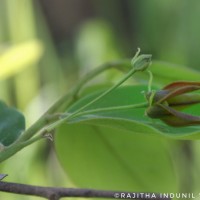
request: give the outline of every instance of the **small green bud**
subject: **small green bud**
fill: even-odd
[[[147,69],[151,63],[151,59],[152,55],[139,55],[140,51],[140,48],[138,48],[138,50],[135,55],[131,61],[131,65],[135,70],[136,71],[143,71]]]
[[[151,59],[152,55],[148,55],[149,54],[145,55],[141,55],[137,57],[132,59],[131,64],[133,68],[137,71],[143,71],[147,69],[150,65],[151,63]]]

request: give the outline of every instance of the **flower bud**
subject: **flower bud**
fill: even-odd
[[[152,55],[145,54],[147,55],[140,55],[136,58],[132,58],[134,59],[132,60],[131,64],[134,68],[136,71],[143,71],[147,69],[151,63],[151,61]]]
[[[154,93],[150,92],[146,94],[146,97],[149,102],[149,106],[146,111],[147,116],[151,118],[156,118],[160,119],[165,123],[171,126],[185,126],[196,125],[200,124],[200,117],[198,116],[194,116],[180,111],[189,106],[200,103],[200,94],[198,93],[189,93],[191,92],[200,89],[200,82],[174,82],[166,86],[161,90]]]

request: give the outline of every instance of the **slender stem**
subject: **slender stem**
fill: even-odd
[[[111,68],[112,67],[120,69],[124,69],[124,66],[122,66],[123,62],[116,62],[113,64],[108,63],[98,68],[91,72],[82,79],[72,91],[62,97],[38,120],[28,129],[24,132],[20,138],[13,144],[10,146],[5,148],[0,154],[0,162],[10,157],[18,151],[20,150],[29,144],[29,142],[31,143],[38,140],[38,138],[37,137],[30,141],[28,141],[33,135],[37,134],[37,133],[42,135],[44,133],[49,130],[51,130],[61,124],[66,120],[74,116],[80,112],[84,109],[100,99],[109,93],[120,85],[135,73],[135,72],[140,71],[144,71],[149,66],[151,58],[151,55],[142,55],[138,56],[139,54],[139,49],[138,51],[134,57],[134,60],[133,58],[130,65],[126,60],[124,64],[129,67],[128,68],[132,67],[132,68],[128,74],[115,85],[95,99],[84,106],[67,117],[57,121],[53,123],[48,127],[44,127],[49,123],[49,114],[55,113],[57,111],[58,113],[61,109],[62,111],[70,105],[75,101],[78,94],[82,87],[90,80],[107,69]],[[40,135],[39,138],[41,137]]]
[[[71,117],[75,115],[91,105],[98,101],[104,97],[112,91],[121,85],[134,74],[139,71],[143,71],[147,69],[149,66],[151,62],[151,55],[140,55],[139,57],[140,49],[138,49],[138,50],[133,58],[131,62],[132,68],[125,76],[114,85],[110,88],[94,99],[73,113],[72,113]]]
[[[93,198],[101,198],[122,199],[131,199],[129,198],[140,200],[144,199],[165,200],[169,200],[172,198],[168,197],[162,197],[162,194],[156,193],[132,192],[134,191],[126,192],[128,191],[117,191],[101,190],[89,189],[69,188],[47,187],[36,186],[30,185],[22,184],[7,182],[0,181],[0,190],[1,192],[5,192],[24,195],[29,195],[41,197],[51,200],[58,200],[65,197],[72,197]]]
[[[128,110],[138,108],[146,108],[148,105],[148,103],[146,102],[143,103],[130,105],[120,106],[111,107],[105,108],[101,108],[89,110],[81,112],[75,115],[72,115],[74,116],[67,119],[72,119],[77,117],[86,115],[91,114],[106,112],[115,111],[124,110]]]
[[[96,102],[108,94],[113,90],[117,88],[119,86],[130,77],[136,72],[138,72],[133,68],[129,73],[113,86],[94,99],[70,115],[67,116],[53,123],[46,128],[47,131],[51,131],[53,129],[57,127],[68,120],[72,118],[82,111],[83,110]]]
[[[127,60],[119,62],[109,63],[105,64],[91,72],[86,75],[69,94],[67,94],[56,102],[40,119],[23,134],[22,139],[23,141],[28,139],[32,137],[35,134],[43,127],[47,124],[45,118],[46,114],[50,114],[56,111],[60,111],[61,107],[63,109],[62,110],[71,104],[76,98],[76,97],[80,90],[83,86],[85,84],[90,80],[102,72],[109,68],[114,67],[119,69],[123,69],[125,68],[121,66],[124,64],[127,66],[132,67],[132,68],[127,75],[123,78],[116,84],[108,90],[106,91],[98,97],[81,108],[74,113],[73,112],[72,116],[78,113],[84,109],[100,99],[106,95],[119,86],[129,78],[136,72],[139,71],[143,71],[148,68],[151,62],[151,55],[141,55],[139,56],[140,49],[139,48],[134,57],[128,65]],[[58,120],[53,126],[57,124],[60,124],[65,120],[61,119],[63,120]]]
[[[87,83],[95,77],[102,73],[103,72],[109,69],[113,69],[112,68],[123,71],[126,70],[124,71],[130,70],[130,60],[128,59],[124,59],[124,60],[109,62],[102,65],[85,75],[77,84],[75,88],[69,93],[68,93],[62,97],[49,109],[48,113],[52,113],[57,112],[60,110],[63,111],[68,106],[69,102],[66,102],[66,100],[70,94],[72,100],[77,98],[77,96],[85,84]]]
[[[85,84],[95,77],[100,74],[106,70],[113,68],[121,70],[126,70],[130,68],[130,60],[129,59],[118,61],[106,63],[102,65],[94,70],[88,73],[83,79],[78,82],[76,86],[73,90],[66,94],[62,97],[49,108],[47,112],[43,115],[28,129],[25,132],[21,138],[22,141],[24,141],[30,138],[35,134],[43,127],[47,124],[46,116],[53,113],[65,110],[69,105],[71,105],[76,98],[79,92]]]
[[[143,103],[130,105],[120,106],[111,107],[105,108],[101,108],[89,110],[80,112],[76,112],[68,115],[64,117],[58,121],[54,123],[53,123],[47,127],[43,129],[45,130],[43,131],[49,132],[51,131],[63,123],[80,116],[102,112],[108,112],[113,111],[124,110],[138,108],[144,108],[148,106],[148,103],[146,102]]]
[[[153,79],[153,75],[151,71],[149,70],[147,70],[147,71],[149,75],[148,89],[148,92],[151,92],[151,90]]]
[[[134,74],[139,71],[142,71],[146,69],[149,65],[151,61],[151,55],[141,55],[139,56],[140,51],[139,47],[138,50],[133,58],[131,62],[132,68],[125,76],[114,85],[110,88],[94,99],[73,113],[71,117],[74,115],[75,115],[86,108],[98,101],[115,89],[121,85]]]
[[[42,134],[46,131],[44,128],[52,120],[49,120],[49,115],[50,115],[56,112],[63,111],[70,105],[75,101],[78,94],[84,85],[89,82],[89,81],[103,72],[109,69],[115,69],[123,71],[128,71],[130,68],[130,59],[125,59],[119,61],[109,62],[104,64],[85,75],[83,79],[82,79],[77,83],[76,87],[55,102],[34,124],[25,131],[22,135],[15,143],[10,146],[4,148],[0,153],[0,162],[2,162],[16,153],[26,146],[36,141],[41,138],[42,138]],[[37,134],[38,132],[38,137],[34,138],[31,141],[30,139],[33,135]],[[54,119],[52,121],[56,119],[54,117]]]
[[[38,135],[26,141],[22,142],[17,142],[7,147],[5,147],[5,148],[0,154],[0,162],[4,161],[5,160],[13,155],[25,147],[29,145],[34,143],[35,142],[46,138],[44,134],[42,133],[46,133],[44,132],[41,133],[43,134]]]
[[[86,108],[98,101],[104,97],[112,91],[118,87],[129,78],[137,71],[133,68],[128,74],[119,81],[113,86],[94,99],[82,107],[72,114],[72,116],[75,115]]]
[[[86,108],[90,106],[104,97],[112,91],[118,87],[134,74],[139,71],[143,71],[147,69],[151,62],[151,55],[142,55],[138,56],[140,51],[140,48],[134,57],[131,62],[132,68],[123,78],[110,88],[94,99],[80,108],[70,115],[67,116],[53,123],[46,128],[47,131],[50,131],[63,123],[71,118],[72,118]]]

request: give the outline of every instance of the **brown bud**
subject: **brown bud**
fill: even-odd
[[[181,112],[184,108],[188,107],[188,106],[200,103],[200,94],[196,93],[189,93],[191,92],[200,89],[200,82],[174,82],[166,86],[161,90],[154,93],[149,93],[146,95],[147,99],[149,102],[149,106],[146,111],[146,113],[149,117],[154,118],[158,118],[160,119],[167,124],[171,126],[185,126],[196,125],[200,124],[200,118],[199,116],[195,116]]]

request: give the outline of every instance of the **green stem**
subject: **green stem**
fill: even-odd
[[[130,68],[130,60],[128,59],[124,60],[106,63],[102,65],[94,70],[88,73],[83,79],[78,82],[76,86],[73,90],[62,97],[49,108],[47,112],[38,119],[30,128],[25,131],[20,140],[23,141],[25,141],[29,139],[35,134],[43,127],[48,124],[46,119],[48,115],[49,115],[56,112],[63,111],[76,100],[78,94],[84,85],[92,79],[106,70],[113,68],[115,69],[122,70],[126,70]]]
[[[153,75],[151,71],[147,70],[147,71],[149,75],[148,89],[148,92],[151,92],[151,90],[153,79]]]
[[[0,162],[10,157],[18,151],[30,144],[41,139],[43,135],[46,131],[51,130],[59,125],[68,119],[72,118],[79,113],[84,109],[97,101],[106,95],[119,86],[136,72],[139,71],[144,71],[148,67],[150,63],[151,55],[142,55],[138,56],[139,54],[139,50],[132,60],[131,63],[126,61],[128,60],[118,62],[110,63],[105,64],[91,72],[82,79],[72,91],[62,97],[40,118],[28,129],[24,132],[22,136],[12,145],[4,149],[0,154]],[[122,69],[130,68],[132,65],[132,70],[122,79],[118,83],[102,94],[98,97],[67,117],[57,121],[46,128],[45,126],[49,123],[49,115],[53,114],[56,112],[63,111],[76,100],[78,94],[82,87],[90,80],[94,78],[94,77],[108,69],[113,68]],[[30,140],[31,137],[38,133],[38,136]],[[52,121],[57,119],[53,119]]]
[[[112,91],[118,87],[123,83],[129,78],[136,72],[138,72],[133,68],[128,74],[119,81],[113,86],[94,99],[90,102],[85,105],[72,114],[73,115],[75,115],[86,108],[98,101],[104,97]]]
[[[119,106],[104,108],[92,109],[87,111],[79,112],[75,114],[75,113],[70,114],[67,116],[54,123],[50,125],[47,128],[43,129],[47,132],[49,132],[51,131],[60,125],[64,122],[66,122],[77,117],[86,115],[91,114],[106,112],[115,111],[131,109],[138,108],[146,108],[148,105],[147,101],[142,103],[132,105],[120,106]]]
[[[50,131],[63,123],[71,118],[72,118],[81,112],[81,111],[90,106],[104,97],[112,91],[118,87],[134,74],[139,71],[141,71],[146,70],[151,62],[151,55],[142,55],[138,56],[138,55],[140,51],[139,49],[138,51],[134,57],[131,62],[132,66],[132,69],[119,81],[113,86],[94,99],[85,105],[80,108],[76,111],[70,115],[67,116],[53,123],[46,128],[47,131]]]
[[[49,109],[48,113],[52,113],[65,110],[72,101],[77,98],[78,95],[81,90],[85,84],[86,84],[95,77],[105,71],[113,68],[121,71],[129,71],[130,69],[130,60],[128,59],[123,59],[125,60],[109,62],[104,64],[90,72],[84,76],[84,78],[79,81],[74,89],[69,93],[68,93],[62,97]],[[70,96],[71,101],[65,101],[69,98],[67,97]]]
[[[131,105],[119,106],[104,108],[93,109],[86,111],[84,111],[72,116],[71,115],[69,119],[68,117],[68,120],[71,119],[81,116],[87,115],[90,114],[92,114],[106,112],[115,111],[124,110],[128,110],[138,108],[145,108],[149,105],[148,104],[147,102],[142,102],[144,103],[135,104]]]
[[[78,94],[81,89],[88,81],[92,79],[99,74],[108,69],[112,68],[123,69],[132,67],[132,68],[128,74],[123,78],[115,85],[95,99],[84,106],[78,110],[74,113],[71,115],[74,115],[78,113],[84,109],[100,99],[109,93],[120,85],[130,77],[136,72],[139,71],[143,71],[147,69],[151,61],[151,55],[139,55],[140,50],[138,50],[135,55],[133,59],[131,60],[131,64],[126,60],[115,62],[105,64],[91,72],[86,75],[77,85],[70,93],[65,95],[56,102],[39,120],[26,131],[25,132],[21,138],[22,141],[25,141],[30,138],[35,134],[43,127],[47,124],[46,117],[46,115],[53,114],[51,113],[62,111],[68,107],[71,103],[75,101]],[[63,119],[58,121],[54,123],[56,123],[60,124],[61,123]]]
[[[110,88],[100,95],[94,99],[90,102],[85,105],[72,114],[72,116],[75,115],[86,108],[98,101],[115,89],[121,85],[134,74],[139,71],[142,71],[146,69],[149,65],[151,61],[151,55],[142,55],[138,56],[140,52],[140,49],[138,49],[138,50],[133,58],[131,62],[132,68],[123,78]]]
[[[41,136],[43,135],[39,135],[31,139],[24,142],[17,142],[11,145],[12,146],[5,147],[5,148],[0,154],[0,163],[7,159],[25,147],[39,140],[45,138]]]
[[[45,131],[44,127],[51,122],[56,119],[49,120],[49,115],[51,115],[57,112],[62,111],[63,111],[70,105],[75,101],[80,91],[84,86],[86,84],[91,80],[103,72],[110,69],[116,69],[122,71],[128,71],[130,68],[130,59],[124,59],[124,60],[109,62],[102,65],[85,75],[83,79],[82,79],[77,83],[76,87],[62,97],[51,106],[32,126],[27,129],[19,139],[15,143],[10,146],[5,148],[1,153],[0,151],[0,162],[1,162],[12,156],[23,148],[44,137],[42,135]],[[32,138],[37,132],[38,136]]]
[[[71,118],[72,118],[82,111],[83,110],[96,102],[105,96],[118,87],[125,81],[130,77],[136,72],[137,72],[133,67],[132,69],[129,73],[113,86],[109,89],[104,92],[100,95],[85,105],[83,106],[79,109],[70,115],[55,122],[48,126],[46,130],[49,131],[50,131],[56,127],[60,125],[64,122]]]

